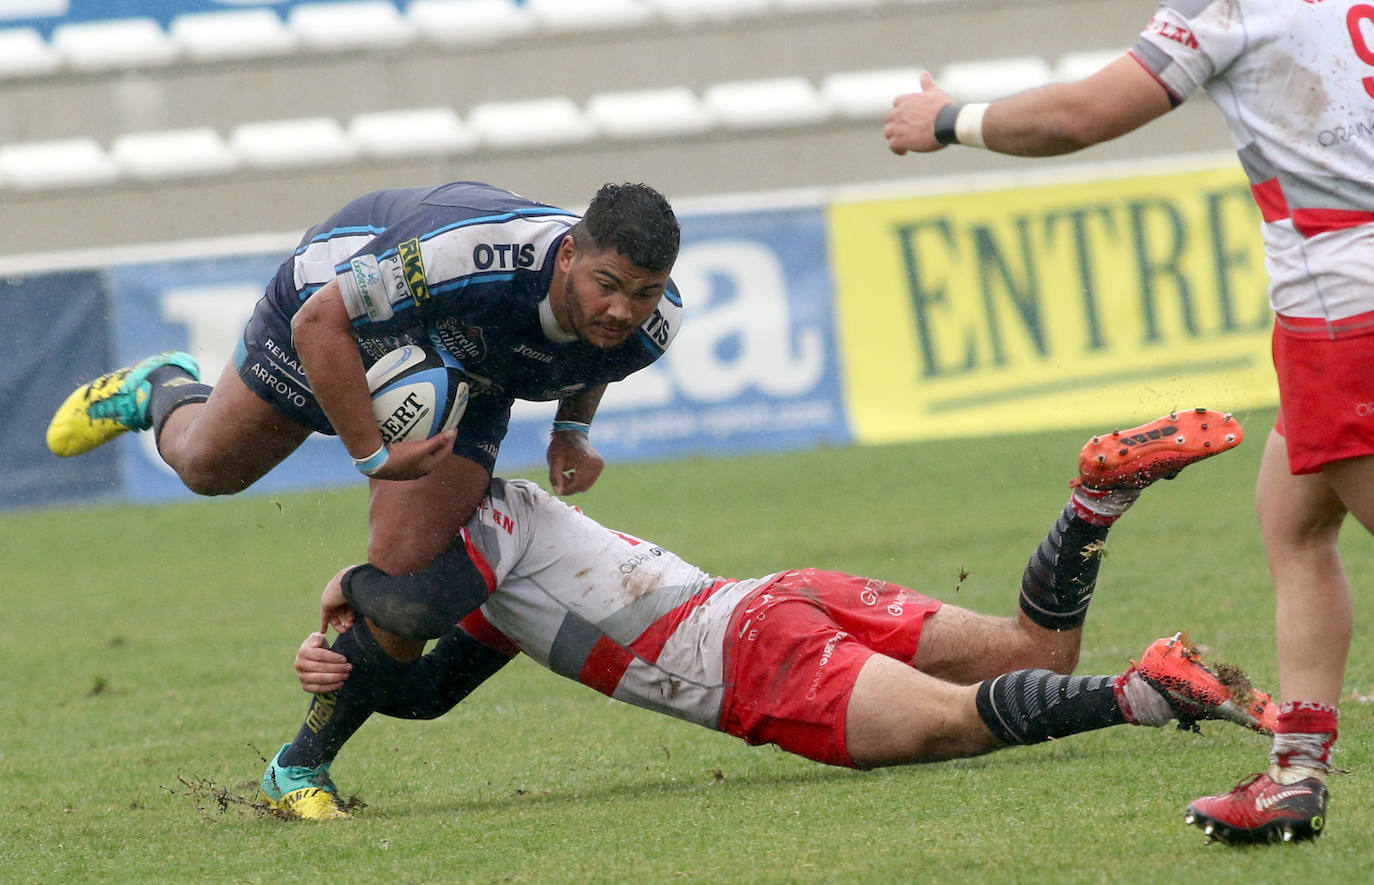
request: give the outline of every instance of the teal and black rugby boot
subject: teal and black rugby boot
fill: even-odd
[[[281,754],[290,744],[284,744],[267,768],[262,778],[260,798],[271,808],[284,817],[307,820],[349,819],[351,815],[337,794],[337,790],[329,775],[329,762],[315,768],[299,766],[283,766],[278,763]]]

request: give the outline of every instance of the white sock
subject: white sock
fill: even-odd
[[[1170,723],[1176,717],[1173,710],[1164,696],[1151,686],[1137,672],[1132,672],[1121,687],[1129,709],[1129,720],[1135,724],[1151,727],[1161,727]]]

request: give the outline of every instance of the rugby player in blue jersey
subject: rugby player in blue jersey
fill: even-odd
[[[606,385],[658,360],[679,329],[682,304],[669,275],[680,245],[679,223],[663,195],[643,184],[606,184],[598,190],[583,217],[486,184],[458,181],[437,187],[389,189],[363,195],[305,234],[296,252],[284,261],[253,312],[232,359],[213,388],[202,382],[194,358],[182,352],[162,353],[93,380],[77,389],[58,410],[47,431],[48,447],[59,456],[80,455],[127,431],[153,430],[160,455],[191,491],[206,495],[234,494],[252,485],[317,431],[336,435],[370,482],[368,560],[391,575],[420,571],[453,540],[486,494],[514,400],[559,401],[547,454],[552,491],[567,495],[589,489],[605,465],[588,440],[588,429]],[[372,407],[364,371],[384,353],[416,341],[445,348],[464,365],[473,394],[459,426],[427,440],[384,444]],[[404,662],[420,655],[424,643],[392,636],[378,628],[377,639],[390,655]]]

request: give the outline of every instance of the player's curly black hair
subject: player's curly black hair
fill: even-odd
[[[661,271],[671,268],[677,256],[680,242],[680,227],[671,206],[658,191],[642,183],[606,183],[598,190],[582,218],[571,230],[578,248],[613,249],[639,267],[651,271]]]

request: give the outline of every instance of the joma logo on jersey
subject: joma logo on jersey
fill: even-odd
[[[411,239],[399,244],[398,248],[404,284],[417,305],[426,302],[431,298],[427,285],[425,271],[418,239]]]
[[[527,268],[533,267],[535,259],[535,246],[531,242],[522,244],[477,244],[473,250],[473,262],[478,270]]]

